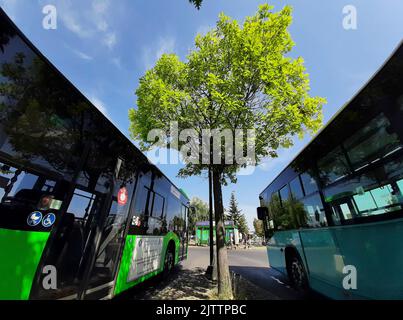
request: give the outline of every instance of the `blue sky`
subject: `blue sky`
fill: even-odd
[[[115,123],[124,134],[128,135],[128,109],[136,107],[135,91],[139,79],[163,53],[177,53],[183,60],[191,48],[196,34],[204,32],[214,26],[220,11],[240,21],[253,14],[264,1],[246,0],[205,0],[202,8],[199,12],[184,0],[0,0],[0,5],[29,38],[49,59],[64,74],[100,109]],[[269,1],[279,11],[286,3],[294,7],[294,21],[290,31],[296,45],[291,55],[304,57],[311,81],[311,94],[326,97],[329,103],[324,107],[325,122],[355,94],[391,53],[403,37],[403,2],[399,0],[335,0],[329,1],[317,0]],[[251,176],[239,176],[238,183],[224,188],[224,202],[227,207],[231,192],[235,190],[238,201],[251,226],[258,203],[258,195],[266,186],[295,156],[311,140],[309,136],[301,140],[296,139],[294,148],[281,150],[277,159],[269,159],[260,165]],[[206,178],[194,177],[185,180],[176,178],[178,166],[164,165],[160,168],[179,186],[191,196],[209,199]],[[45,30],[42,26],[42,8],[48,4],[56,5],[58,15],[58,25],[56,30]],[[345,30],[342,24],[345,5],[353,5],[357,8],[358,30]]]

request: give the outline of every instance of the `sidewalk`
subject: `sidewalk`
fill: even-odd
[[[180,265],[171,276],[167,280],[163,281],[152,280],[147,283],[130,294],[130,299],[149,300],[218,300],[217,289],[216,285],[211,281],[206,278],[204,269],[200,268],[190,269],[183,269]],[[232,273],[232,283],[235,300],[269,300],[273,299],[273,295],[265,290],[260,288],[236,274]]]

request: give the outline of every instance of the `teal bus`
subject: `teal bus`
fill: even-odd
[[[0,10],[0,272],[0,300],[87,299],[109,299],[156,275],[168,275],[175,265],[187,257],[189,200],[185,194],[173,184],[94,106],[29,42],[5,14]]]
[[[373,77],[333,118],[290,164],[280,173],[260,195],[260,206],[258,210],[258,218],[263,221],[266,235],[269,263],[271,267],[287,275],[294,286],[301,290],[311,289],[333,299],[403,299],[403,101],[403,48],[402,43]]]

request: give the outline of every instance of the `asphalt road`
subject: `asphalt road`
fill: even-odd
[[[266,248],[261,247],[247,249],[239,248],[236,250],[228,250],[228,256],[230,269],[264,290],[268,291],[268,299],[292,300],[307,299],[314,299],[321,298],[312,293],[304,295],[292,288],[289,284],[287,277],[269,267]],[[183,269],[191,269],[199,267],[207,268],[209,261],[209,247],[189,247],[189,255],[187,260],[182,263]]]

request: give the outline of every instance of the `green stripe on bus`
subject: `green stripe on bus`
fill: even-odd
[[[49,237],[49,232],[32,232],[0,229],[0,273],[2,278],[0,282],[0,300],[28,300],[35,274],[45,246]]]

